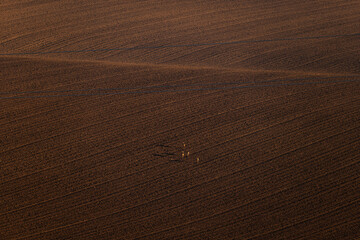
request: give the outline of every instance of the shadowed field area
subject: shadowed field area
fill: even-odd
[[[360,24],[360,3],[356,1],[245,1],[180,1],[62,1],[2,0],[0,7],[0,239],[342,239],[354,240],[360,237],[360,150]]]
[[[77,1],[69,0],[59,1],[3,0],[0,6],[2,13],[0,17],[0,41],[2,53],[65,51],[76,51],[81,50],[180,45],[203,43],[214,43],[249,40],[282,39],[360,33],[360,2],[356,0],[330,0],[280,1],[276,0],[268,1],[181,1],[123,1],[107,0],[99,2],[95,1]],[[327,72],[360,73],[359,66],[359,36],[339,38],[324,38],[309,40],[262,42],[209,46],[142,49],[130,51],[114,51],[56,54],[55,57],[104,60],[125,62],[178,64],[185,65],[219,66],[236,68],[243,67],[262,69],[285,69]],[[45,57],[54,57],[50,54]]]

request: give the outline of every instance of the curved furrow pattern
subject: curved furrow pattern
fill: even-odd
[[[177,1],[153,0],[145,1],[1,0],[0,8],[0,239],[267,239],[355,239],[359,238],[360,164],[360,105],[359,76],[360,72],[359,43],[360,2],[356,0],[252,1]]]

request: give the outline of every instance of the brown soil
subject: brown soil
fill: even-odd
[[[215,1],[96,1],[2,0],[0,4],[0,133],[0,239],[291,239],[359,239],[360,235],[360,89],[360,36],[351,36],[296,40],[303,37],[353,34],[359,32],[360,12],[359,1]],[[220,45],[86,52],[10,55],[3,54],[156,46],[228,42],[242,40],[280,39],[289,38],[294,40]]]

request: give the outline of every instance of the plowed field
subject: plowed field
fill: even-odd
[[[252,1],[98,1],[2,0],[0,4],[0,239],[291,239],[360,239],[360,2],[354,0]]]

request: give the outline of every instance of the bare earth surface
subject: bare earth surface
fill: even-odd
[[[0,5],[0,239],[305,239],[360,239],[360,4],[359,0],[251,1],[165,1],[1,0]]]

